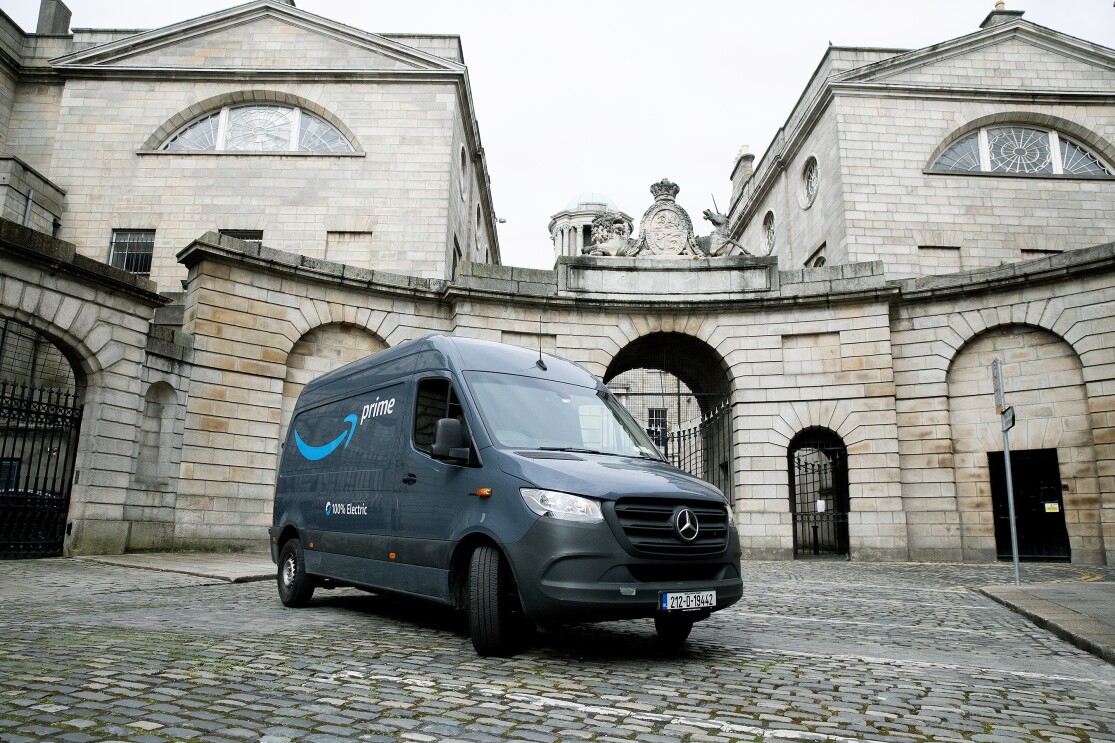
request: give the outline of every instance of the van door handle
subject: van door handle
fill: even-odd
[[[409,485],[415,484],[417,481],[417,477],[413,474],[408,474],[402,478],[402,483]]]

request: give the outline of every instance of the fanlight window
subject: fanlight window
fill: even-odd
[[[932,169],[937,172],[972,172],[1014,174],[1088,176],[1113,176],[1112,168],[1081,146],[1057,132],[1022,126],[999,126],[983,128],[964,137],[953,144],[938,158]]]
[[[231,152],[353,152],[353,148],[342,134],[332,125],[300,108],[269,105],[246,105],[225,108],[197,119],[174,134],[161,148],[166,151]]]

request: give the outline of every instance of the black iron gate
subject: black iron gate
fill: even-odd
[[[849,503],[847,450],[840,438],[833,433],[823,429],[811,429],[798,434],[791,443],[788,453],[795,556],[849,555],[848,519]]]
[[[26,385],[3,382],[0,386],[0,558],[46,557],[62,554],[65,527],[82,413],[76,394],[56,389],[34,388]]]
[[[663,436],[656,436],[653,430],[647,429],[671,464],[716,486],[734,503],[731,461],[731,433],[730,404],[723,403],[702,417],[699,423],[692,427],[667,433]]]

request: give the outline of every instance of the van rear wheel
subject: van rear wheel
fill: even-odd
[[[312,598],[315,586],[305,568],[304,550],[299,539],[295,537],[284,543],[279,557],[277,578],[279,595],[282,602],[285,606],[296,608],[307,606]]]
[[[468,610],[470,634],[476,652],[481,656],[508,655],[514,650],[516,635],[515,599],[509,588],[512,582],[510,570],[499,551],[490,546],[482,545],[472,553],[469,570]]]

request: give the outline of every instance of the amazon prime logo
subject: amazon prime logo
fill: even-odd
[[[343,420],[348,429],[331,441],[321,446],[312,446],[303,441],[298,431],[294,431],[294,439],[299,451],[306,460],[316,461],[324,458],[340,447],[347,448],[358,422],[357,414],[350,414]]]
[[[349,444],[358,425],[363,425],[367,420],[393,414],[396,402],[396,398],[382,399],[377,397],[374,402],[364,405],[359,415],[353,413],[346,416],[342,421],[348,429],[340,428],[340,434],[323,445],[311,445],[304,441],[298,431],[294,430],[294,439],[299,451],[306,460],[317,461],[323,459],[339,449],[346,449]]]
[[[688,507],[682,506],[675,509],[672,517],[672,521],[675,534],[682,541],[687,543],[692,542],[697,538],[699,531],[699,524],[696,514]]]

